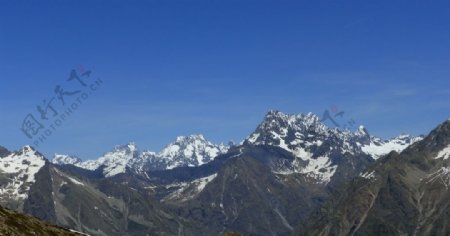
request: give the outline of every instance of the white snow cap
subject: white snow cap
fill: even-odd
[[[73,156],[61,154],[54,154],[54,156],[51,162],[54,164],[60,165],[69,164],[74,165],[83,161],[80,158]]]

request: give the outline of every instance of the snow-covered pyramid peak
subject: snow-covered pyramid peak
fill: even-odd
[[[2,196],[19,200],[27,198],[27,193],[31,184],[35,183],[35,176],[44,165],[45,165],[46,161],[42,154],[36,151],[32,146],[26,146],[21,149],[12,153],[7,156],[0,159],[0,173],[7,174],[6,180],[2,180],[0,184],[0,196]]]
[[[33,159],[45,160],[44,156],[33,147],[29,145],[27,145],[9,155],[17,158],[22,157],[26,158]]]
[[[215,145],[205,139],[203,135],[197,134],[198,135],[183,136],[177,137],[175,141],[166,146],[163,150],[156,154],[157,158],[162,159],[167,165],[167,169],[171,169],[176,167],[185,166],[197,166],[202,165],[213,160],[215,157],[228,151],[228,146],[222,144],[220,145]]]
[[[6,157],[4,158],[15,158],[19,160],[20,159],[25,159],[29,161],[37,160],[41,161],[45,161],[46,160],[44,156],[33,147],[29,145],[26,145],[20,149],[11,153]]]
[[[42,154],[38,153],[35,148],[29,145],[27,145],[23,147],[22,148],[15,152],[15,154],[20,155],[26,155],[33,156],[42,157]]]
[[[113,150],[109,152],[104,154],[103,156],[96,160],[91,160],[80,163],[75,164],[76,166],[87,169],[91,170],[95,170],[103,166],[103,174],[107,177],[113,176],[121,173],[125,173],[127,167],[131,163],[133,159],[139,158],[139,152],[136,143],[128,143],[130,144],[116,146]]]

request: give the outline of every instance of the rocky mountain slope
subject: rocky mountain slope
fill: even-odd
[[[423,140],[414,144],[406,149],[400,154],[392,153],[381,159],[374,165],[370,167],[343,190],[340,196],[329,202],[327,207],[316,213],[314,218],[308,224],[304,224],[298,231],[298,235],[450,235],[450,173],[449,169],[450,163],[450,119],[436,128]]]
[[[33,217],[29,216],[5,209],[0,207],[0,235],[16,236],[37,235],[60,236],[81,236],[82,234],[55,226],[49,224],[41,221]]]

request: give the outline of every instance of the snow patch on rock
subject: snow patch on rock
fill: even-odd
[[[450,167],[442,167],[437,171],[428,176],[426,183],[431,183],[438,182],[444,185],[446,188],[447,190],[450,186]]]
[[[442,159],[447,160],[450,156],[450,145],[449,145],[443,149],[438,153],[434,159]]]
[[[61,177],[65,178],[71,182],[77,185],[84,186],[84,185],[85,184],[80,181],[63,173],[56,169],[55,170]],[[65,184],[67,183],[63,181],[63,184]]]
[[[166,188],[178,188],[177,190],[173,192],[165,198],[164,197],[163,201],[174,201],[183,202],[192,199],[197,196],[197,195],[203,191],[207,184],[214,180],[217,176],[217,174],[214,174],[209,176],[197,179],[190,182],[185,182],[173,184],[166,186]]]
[[[378,159],[383,156],[388,154],[393,151],[399,152],[399,153],[411,145],[423,139],[420,137],[414,137],[407,135],[401,135],[397,137],[389,140],[382,140],[378,138],[373,137],[370,143],[361,147],[362,151],[369,155],[371,155],[374,159]]]
[[[368,172],[362,173],[361,172],[360,177],[367,179],[374,179],[375,177],[375,171],[371,171],[373,172]]]

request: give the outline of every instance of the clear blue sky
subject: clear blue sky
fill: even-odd
[[[365,125],[372,134],[387,138],[401,133],[424,134],[450,116],[450,1],[283,1],[247,0],[207,1],[188,0],[178,1],[82,1],[66,0],[62,1],[0,1],[0,99],[0,144],[14,150],[31,142],[19,129],[25,116],[36,109],[43,99],[52,96],[55,85],[65,85],[70,70],[82,64],[103,80],[103,84],[39,149],[48,156],[56,152],[78,155],[84,159],[96,158],[116,145],[134,141],[143,149],[158,150],[179,135],[202,133],[213,142],[240,141],[253,131],[268,110],[275,109],[288,113],[304,113],[310,111],[322,115],[323,111],[333,105],[346,112],[345,116]]]

